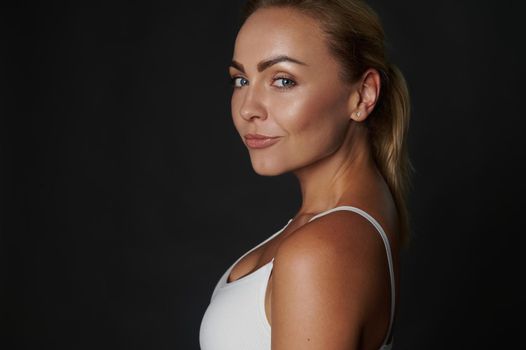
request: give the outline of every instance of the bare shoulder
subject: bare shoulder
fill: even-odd
[[[281,243],[276,254],[274,266],[278,269],[281,261],[286,262],[286,265],[300,267],[305,264],[315,264],[320,266],[331,267],[331,271],[339,268],[344,269],[340,272],[348,272],[349,268],[361,270],[373,264],[380,264],[383,270],[386,260],[386,252],[385,245],[378,231],[371,222],[358,213],[347,211],[335,211],[314,220],[300,228]]]
[[[301,227],[280,244],[274,260],[273,275],[272,306],[273,349],[282,349],[300,347],[304,349],[312,348],[337,349],[361,347],[365,330],[372,322],[377,324],[380,318],[382,326],[371,338],[381,342],[387,329],[389,315],[384,312],[389,309],[388,298],[389,284],[385,246],[376,228],[360,214],[348,211],[336,211],[320,217]],[[286,334],[297,334],[288,338]],[[378,318],[378,314],[385,316]]]

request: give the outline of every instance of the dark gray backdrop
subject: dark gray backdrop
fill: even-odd
[[[237,257],[284,225],[300,206],[300,194],[294,176],[260,177],[253,172],[248,155],[231,122],[227,68],[238,26],[237,13],[242,1],[175,2],[106,2],[97,5],[26,3],[1,8],[1,101],[1,187],[0,278],[1,338],[7,349],[198,349],[199,325],[217,279]],[[389,53],[406,75],[414,102],[410,134],[410,154],[416,170],[410,204],[415,232],[412,245],[403,255],[401,300],[395,331],[395,349],[506,349],[521,345],[526,288],[522,287],[524,218],[524,79],[523,8],[518,1],[374,1],[370,2],[383,19],[389,42]]]

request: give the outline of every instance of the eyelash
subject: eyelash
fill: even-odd
[[[278,87],[278,89],[290,89],[296,86],[296,82],[293,80],[287,77],[283,76],[280,76],[273,78],[272,81],[273,82],[277,80],[287,80],[291,82],[292,83],[290,86],[286,86]],[[230,84],[234,89],[238,89],[242,87],[243,86],[236,86],[235,83],[236,79],[238,79],[239,78],[247,80],[246,79],[240,76],[234,76],[229,79]]]

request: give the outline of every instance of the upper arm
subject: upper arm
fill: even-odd
[[[362,217],[356,214],[347,212],[339,212],[319,218],[304,226],[284,241],[279,248],[274,260],[271,311],[272,335],[272,350],[317,349],[332,350],[355,349],[359,348],[364,325],[378,309],[379,301],[385,300],[386,263],[385,250],[382,241],[374,227]]]

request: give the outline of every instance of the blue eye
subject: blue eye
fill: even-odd
[[[282,84],[281,88],[288,89],[296,85],[296,83],[291,79],[284,77],[277,77],[272,81],[282,80]]]
[[[237,79],[240,79],[245,82],[248,82],[245,78],[241,77],[232,77],[230,80],[230,84],[234,87],[238,88],[244,85],[246,85],[246,83],[241,83],[241,85],[237,85],[236,83]]]
[[[277,77],[271,80],[274,82],[277,81],[282,81],[281,86],[276,86],[280,89],[289,89],[296,85],[295,81],[289,78],[285,77]],[[248,85],[248,80],[243,77],[238,76],[234,76],[229,79],[230,85],[231,85],[235,88],[240,88],[246,85]]]

